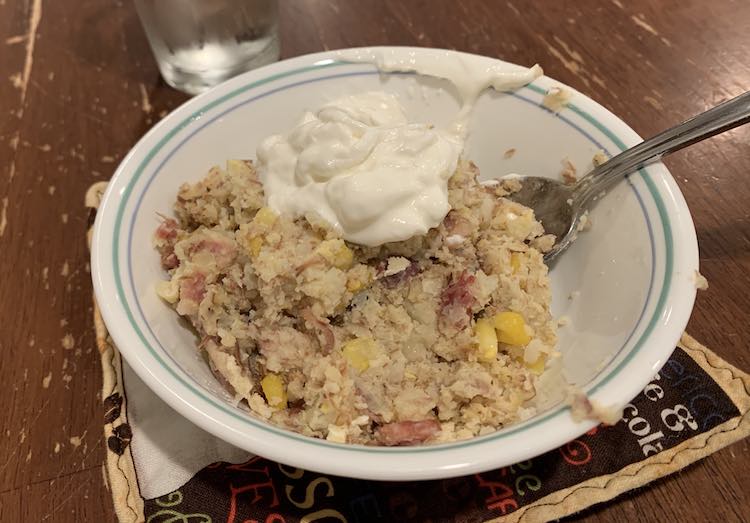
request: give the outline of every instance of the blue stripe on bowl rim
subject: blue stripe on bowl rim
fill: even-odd
[[[136,184],[154,158],[177,134],[210,110],[237,96],[280,79],[334,67],[353,65],[348,63],[333,61],[289,70],[248,83],[204,105],[167,132],[145,156],[122,192],[115,218],[112,257],[118,300],[121,304],[132,327],[140,340],[160,366],[199,399],[238,420],[255,428],[301,442],[333,449],[372,453],[435,452],[482,444],[501,439],[553,419],[568,410],[568,406],[560,406],[524,422],[485,436],[464,441],[423,447],[375,447],[334,443],[301,435],[269,424],[253,417],[247,412],[231,406],[206,394],[177,372],[174,367],[181,368],[159,342],[144,314],[138,300],[132,273],[132,234],[136,216],[146,190],[169,158],[195,134],[222,116],[241,106],[281,91],[309,83],[347,76],[370,75],[383,75],[378,71],[373,71],[327,75],[286,84],[241,101],[203,123],[175,146],[159,164],[139,194],[128,230],[127,247],[127,269],[129,281],[139,315],[161,350],[173,363],[169,365],[149,342],[137,322],[125,291],[120,260],[120,236],[125,216],[125,209],[132,196]],[[663,230],[665,249],[664,281],[651,319],[630,352],[604,378],[596,380],[596,384],[585,391],[590,394],[601,388],[622,370],[642,348],[662,315],[671,283],[674,257],[672,229],[665,205],[654,183],[642,168],[638,174],[645,184],[656,206]],[[656,264],[653,230],[642,197],[633,184],[628,181],[644,214],[651,246],[651,269],[649,289],[639,320],[625,342],[608,364],[617,359],[640,327],[651,300]],[[627,148],[616,134],[588,113],[572,103],[566,107],[597,129],[622,151]],[[538,95],[546,95],[546,90],[534,84],[530,84],[510,95],[547,111],[539,102],[522,95],[522,91],[530,91]],[[564,115],[557,113],[557,117],[580,133],[598,148],[607,151],[593,136]],[[408,75],[412,73],[388,73],[392,75]]]

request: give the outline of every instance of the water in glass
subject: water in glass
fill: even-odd
[[[279,48],[276,0],[135,0],[137,10],[162,75],[166,82],[176,88],[191,94],[197,94],[241,72],[273,62],[279,58]]]

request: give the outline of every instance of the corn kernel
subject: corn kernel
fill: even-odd
[[[340,239],[324,240],[315,251],[319,254],[334,266],[342,270],[350,268],[353,262],[353,252],[348,248],[343,240]]]
[[[535,362],[531,363],[524,363],[525,366],[534,373],[538,375],[542,374],[545,368],[546,360],[545,355],[540,355]]]
[[[516,252],[512,252],[510,256],[510,265],[513,273],[517,273],[521,266],[521,254]]]
[[[267,374],[261,381],[261,387],[266,398],[267,403],[273,408],[278,409],[284,409],[287,405],[287,395],[285,387],[281,377],[275,374]]]
[[[324,400],[320,405],[320,410],[323,414],[327,414],[331,412],[333,409],[332,405],[331,405],[330,401],[326,400]]]
[[[248,249],[252,257],[257,257],[261,250],[263,244],[263,240],[260,236],[251,238],[248,242]]]
[[[363,283],[360,281],[356,279],[352,279],[347,281],[346,287],[349,292],[353,292],[353,293],[358,291],[363,288]]]
[[[475,334],[478,346],[478,358],[482,361],[491,362],[496,358],[498,350],[498,343],[497,334],[493,325],[489,320],[484,318],[477,320],[475,327]]]
[[[257,212],[253,220],[254,224],[266,227],[270,227],[274,224],[278,217],[275,212],[267,207],[261,207]]]
[[[495,328],[497,332],[497,337],[500,342],[517,346],[525,346],[531,339],[526,330],[526,325],[522,316],[518,313],[510,311],[505,311],[495,315],[493,319]]]
[[[242,160],[227,160],[226,165],[226,169],[229,174],[237,175],[238,174],[246,174],[249,169],[247,162]]]
[[[343,346],[342,351],[343,355],[347,362],[359,372],[363,372],[369,368],[370,361],[377,356],[378,350],[376,343],[372,338],[357,338],[348,342]]]
[[[417,378],[417,375],[411,372],[405,370],[404,375],[407,379],[414,380],[418,379]]]

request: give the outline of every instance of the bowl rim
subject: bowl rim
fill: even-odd
[[[483,437],[445,444],[416,447],[370,447],[338,444],[304,436],[276,427],[201,393],[201,386],[194,387],[161,360],[167,373],[153,367],[154,359],[161,359],[134,322],[121,286],[117,284],[119,256],[117,238],[126,203],[138,173],[156,153],[144,150],[153,142],[165,144],[196,117],[222,104],[238,94],[292,75],[350,64],[336,61],[335,50],[292,58],[238,76],[186,102],[146,133],[120,163],[102,199],[95,223],[91,259],[94,288],[103,318],[118,348],[136,373],[153,391],[173,408],[204,429],[233,444],[282,463],[333,474],[371,479],[433,479],[487,470],[535,456],[575,438],[595,425],[593,421],[577,423],[559,416],[570,409],[562,405],[524,422]],[[649,325],[630,352],[604,380],[594,379],[595,385],[585,389],[590,396],[606,405],[612,399],[634,398],[669,357],[687,322],[696,295],[690,268],[697,269],[697,243],[693,223],[683,197],[665,166],[656,163],[639,172],[655,200],[667,244],[667,264],[664,285]],[[601,130],[621,150],[642,140],[623,122],[596,102],[560,82],[544,77],[527,87],[541,95],[553,84],[576,92],[575,103],[568,107]],[[561,423],[544,440],[545,444],[523,445],[503,459],[469,457],[461,452],[469,447],[490,449],[498,440],[550,422]],[[646,342],[660,342],[649,361],[651,373],[639,373],[629,382],[613,388],[611,380],[633,365],[633,359]],[[380,48],[418,54],[449,51],[429,48],[389,47]],[[186,392],[190,389],[207,401],[196,406]],[[251,422],[241,429],[226,416]],[[651,178],[654,174],[665,184],[661,191]]]

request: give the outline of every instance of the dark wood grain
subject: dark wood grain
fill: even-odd
[[[91,182],[107,179],[118,161],[148,128],[187,98],[161,82],[131,3],[87,0],[0,0],[0,272],[0,367],[2,430],[0,441],[0,521],[111,521],[114,517],[101,469],[104,452],[102,444],[99,363],[92,333],[88,255],[83,238],[86,225],[83,194]],[[623,118],[641,135],[648,135],[750,88],[750,3],[744,1],[662,0],[565,1],[423,0],[281,0],[283,57],[347,46],[394,44],[444,47],[480,53],[524,64],[541,63],[548,74],[586,93]],[[735,365],[750,369],[750,170],[750,128],[744,127],[693,147],[666,161],[690,205],[699,237],[702,270],[712,287],[699,295],[688,331]],[[750,460],[750,445],[746,440],[712,456],[677,475],[570,519],[584,521],[744,521],[750,513],[750,497],[746,481]]]

